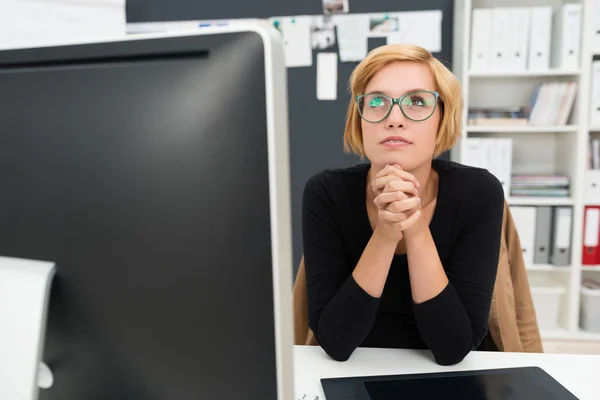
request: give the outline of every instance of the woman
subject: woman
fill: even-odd
[[[437,159],[439,155],[453,146],[460,134],[462,110],[461,87],[455,76],[426,50],[413,45],[387,45],[374,50],[357,67],[351,77],[351,97],[344,136],[346,149],[368,158],[369,162],[345,169],[327,170],[312,177],[306,185],[303,198],[303,241],[306,273],[309,325],[321,347],[335,360],[346,361],[358,346],[369,347],[430,349],[437,363],[448,366],[457,363],[484,340],[497,269],[504,202],[503,189],[498,180],[486,170]]]

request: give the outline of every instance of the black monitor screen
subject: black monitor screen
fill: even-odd
[[[261,38],[255,33],[228,34],[155,39],[0,52],[0,256],[55,261],[57,273],[51,294],[44,359],[54,374],[54,387],[40,392],[40,399],[73,400],[257,398],[275,399],[276,387],[264,52]]]

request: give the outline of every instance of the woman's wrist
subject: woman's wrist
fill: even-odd
[[[385,231],[386,227],[382,224],[378,224],[375,228],[373,232],[372,238],[378,246],[382,249],[390,248],[395,251],[399,241],[395,239],[386,234]]]
[[[423,219],[419,219],[413,226],[403,232],[406,245],[420,245],[427,237],[430,233],[429,228]]]

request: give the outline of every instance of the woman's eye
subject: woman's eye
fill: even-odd
[[[417,106],[421,106],[425,105],[425,104],[424,100],[420,97],[413,97],[412,99],[411,97],[412,105]]]
[[[370,100],[368,104],[370,108],[371,107],[380,107],[384,105],[385,104],[385,100],[384,99],[379,97],[380,98],[374,98]]]

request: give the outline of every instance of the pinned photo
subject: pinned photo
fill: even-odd
[[[345,13],[349,13],[349,0],[322,0],[323,4],[323,13],[327,15],[334,14]]]
[[[330,16],[315,16],[312,21],[311,30],[311,39],[312,49],[326,49],[334,46],[336,42],[335,27],[335,23]]]
[[[370,17],[369,22],[369,36],[374,37],[386,37],[388,34],[397,32],[399,28],[399,21],[397,17],[382,16],[384,17]]]

